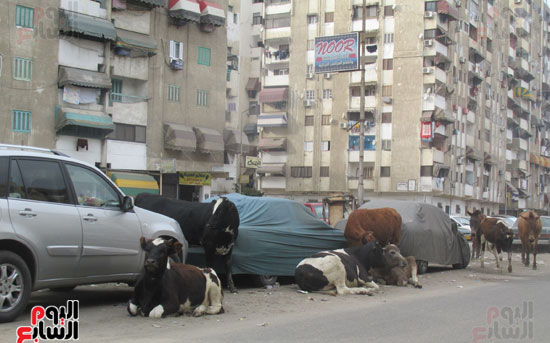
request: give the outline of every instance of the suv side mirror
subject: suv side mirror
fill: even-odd
[[[133,209],[134,205],[134,202],[132,197],[128,196],[124,196],[121,206],[121,210],[124,212],[127,212]]]

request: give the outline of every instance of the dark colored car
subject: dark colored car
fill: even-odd
[[[234,202],[239,212],[240,221],[238,237],[234,246],[232,271],[233,275],[246,274],[258,276],[258,280],[264,284],[273,284],[276,280],[276,276],[294,276],[296,265],[303,259],[319,251],[343,248],[346,244],[342,230],[337,230],[322,221],[301,203],[288,199],[268,197],[254,197],[233,193],[223,196]],[[204,253],[202,247],[189,247],[187,263],[199,266],[205,266]],[[216,271],[224,269],[220,262],[215,267]],[[205,201],[213,201],[212,197]]]

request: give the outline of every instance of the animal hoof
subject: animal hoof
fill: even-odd
[[[127,306],[127,310],[130,315],[133,316],[137,316],[138,312],[138,308],[137,305],[133,304],[132,301],[129,301]]]
[[[238,292],[238,290],[237,289],[233,287],[234,288],[229,288],[230,292],[234,294],[237,294]]]
[[[533,270],[536,270],[537,269],[536,265],[533,265]]]

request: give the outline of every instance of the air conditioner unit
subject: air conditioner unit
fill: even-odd
[[[313,100],[309,99],[305,99],[303,103],[305,107],[311,107],[313,104]]]
[[[523,0],[514,0],[514,3],[517,4],[521,4],[521,1]]]
[[[424,40],[424,45],[425,47],[429,47],[433,46],[433,40],[431,39],[428,39]]]
[[[456,163],[458,165],[462,165],[464,160],[464,158],[465,157],[461,156],[457,158]]]
[[[423,73],[426,74],[434,73],[433,72],[433,68],[431,67],[424,67],[423,69]]]
[[[170,65],[171,69],[178,70],[184,69],[183,68],[183,60],[181,59],[172,59]]]
[[[505,132],[506,130],[506,128],[502,127],[500,128],[500,132]]]
[[[391,104],[392,104],[393,101],[391,97],[383,97],[382,99],[384,103]]]
[[[348,127],[348,123],[346,122],[340,122],[339,125],[339,127],[343,129],[347,129]]]
[[[325,79],[331,79],[332,75],[333,74],[327,73],[324,74]]]
[[[457,7],[461,7],[462,3],[461,0],[456,0],[456,5]]]
[[[504,104],[501,105],[501,110],[506,110],[507,108],[508,107]]]
[[[498,175],[502,176],[504,173],[504,171],[503,170],[499,170],[498,173]]]
[[[425,18],[433,18],[434,16],[434,12],[430,11],[426,11],[425,14]]]
[[[307,79],[312,79],[314,74],[312,73],[307,73],[306,76]]]
[[[466,61],[465,57],[463,56],[462,55],[459,59],[460,63],[464,64]]]

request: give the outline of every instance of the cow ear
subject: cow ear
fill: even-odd
[[[140,236],[140,244],[142,249],[146,251],[147,251],[147,243],[148,243],[146,238],[142,236],[141,238]]]

